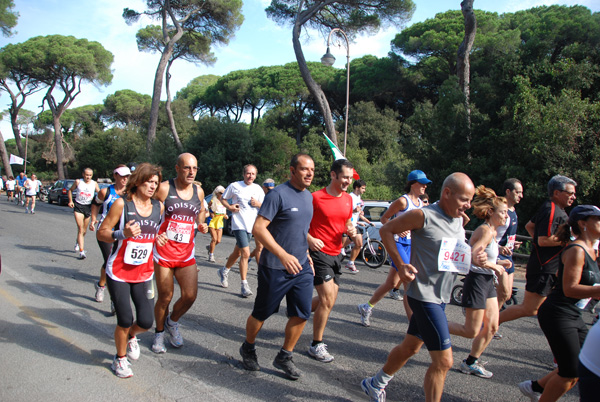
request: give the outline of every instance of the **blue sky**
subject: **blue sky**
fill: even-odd
[[[128,26],[121,16],[124,7],[140,10],[144,9],[145,1],[138,0],[14,0],[15,8],[20,14],[16,29],[17,34],[10,38],[0,38],[0,47],[10,43],[20,43],[34,36],[56,34],[69,35],[99,42],[116,57],[112,66],[114,77],[111,86],[98,88],[87,84],[71,107],[101,103],[109,95],[120,89],[129,89],[151,95],[155,71],[159,58],[159,54],[139,53],[135,40],[136,31],[146,25],[148,21]],[[176,61],[172,68],[172,94],[198,76],[208,74],[223,75],[231,71],[269,65],[281,65],[295,60],[291,39],[291,28],[279,26],[267,18],[264,10],[271,0],[244,0],[243,12],[245,21],[228,45],[213,48],[218,61],[212,66],[196,65],[183,61]],[[600,0],[475,0],[475,8],[499,13],[516,11],[542,5],[559,4],[581,4],[595,11],[600,11]],[[368,54],[385,57],[390,49],[390,42],[400,29],[390,28],[371,36],[359,38],[349,46],[351,59]],[[417,7],[410,24],[434,17],[436,13],[460,8],[460,0],[413,0]],[[313,32],[309,39],[302,44],[307,61],[319,61],[326,49],[326,39]],[[29,97],[24,108],[38,113],[41,109],[41,96]],[[331,48],[337,59],[336,67],[344,68],[346,49]],[[5,139],[12,138],[12,132],[5,120],[0,125],[0,129]],[[0,92],[0,109],[5,110],[10,98],[5,94]]]

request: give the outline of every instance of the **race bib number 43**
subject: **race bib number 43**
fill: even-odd
[[[465,274],[468,273],[471,263],[471,250],[470,246],[460,239],[460,241],[455,238],[451,238],[443,237],[438,256],[438,270],[448,272],[456,272]]]
[[[183,243],[189,243],[192,237],[194,227],[193,223],[186,223],[171,221],[168,225],[166,232],[168,239],[176,242]]]
[[[132,241],[128,241],[124,256],[124,263],[132,265],[141,265],[145,263],[149,260],[152,250],[153,243],[137,243]]]

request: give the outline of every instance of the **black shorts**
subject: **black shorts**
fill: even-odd
[[[550,304],[544,302],[538,311],[538,320],[558,365],[558,376],[565,378],[578,378],[579,353],[588,332],[587,327],[581,316],[576,317],[567,315],[556,311]]]
[[[278,312],[280,304],[285,296],[286,300],[288,317],[298,317],[306,320],[310,318],[313,289],[313,279],[312,270],[308,261],[303,266],[302,271],[295,275],[290,274],[285,270],[272,269],[259,264],[258,269],[258,287],[253,310],[251,315],[259,321],[264,321],[273,314]]]
[[[80,204],[76,202],[74,202],[74,212],[78,213],[83,214],[86,219],[90,217],[91,215],[91,204],[85,205]]]
[[[550,293],[556,281],[556,274],[551,274],[539,272],[534,273],[527,271],[526,276],[526,285],[525,289],[530,292],[538,294],[546,298]]]
[[[335,283],[339,285],[339,278],[341,275],[341,254],[337,256],[332,256],[320,251],[311,251],[309,252],[313,262],[315,272],[314,281],[314,286],[320,285],[333,279]]]
[[[486,309],[487,299],[497,297],[496,289],[494,283],[494,275],[489,275],[481,273],[469,272],[465,278],[463,289],[462,302],[463,307],[475,309]]]

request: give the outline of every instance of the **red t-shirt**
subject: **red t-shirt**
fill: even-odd
[[[352,199],[349,194],[344,192],[340,197],[335,197],[328,194],[325,187],[313,193],[313,217],[310,226],[309,232],[312,237],[322,240],[324,245],[321,251],[329,255],[336,256],[340,253],[342,246],[342,234],[346,232],[346,222],[352,217]]]

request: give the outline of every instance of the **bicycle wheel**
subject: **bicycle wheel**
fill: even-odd
[[[361,251],[361,256],[366,265],[371,268],[377,268],[383,265],[387,258],[387,252],[381,242],[377,240],[369,240],[363,247]]]

